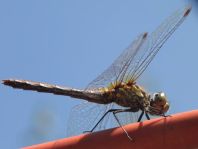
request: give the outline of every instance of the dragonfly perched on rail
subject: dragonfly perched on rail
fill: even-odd
[[[139,77],[145,70],[153,59],[162,46],[189,14],[191,10],[191,6],[187,6],[181,9],[180,9],[167,18],[154,32],[149,35],[146,33],[141,34],[133,41],[129,47],[125,49],[119,57],[114,61],[112,65],[94,80],[83,90],[72,88],[53,85],[45,83],[13,79],[3,80],[3,84],[16,88],[27,90],[32,90],[40,92],[52,93],[54,94],[68,96],[89,101],[73,108],[70,118],[70,125],[67,127],[71,134],[80,133],[82,132],[76,132],[79,130],[83,132],[88,130],[93,131],[103,129],[102,125],[106,125],[104,119],[108,120],[109,114],[110,112],[118,124],[125,132],[128,137],[131,138],[122,125],[127,123],[132,122],[131,118],[134,113],[141,111],[137,119],[138,123],[142,118],[145,113],[146,118],[150,119],[149,115],[164,116],[169,108],[169,104],[164,92],[159,92],[155,93],[152,96],[139,86],[136,82]],[[123,114],[122,117],[118,117],[119,112]],[[93,125],[91,129],[91,124]]]

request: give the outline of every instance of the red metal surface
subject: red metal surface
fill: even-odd
[[[111,129],[89,134],[85,134],[78,136],[57,140],[50,142],[45,143],[27,147],[22,148],[25,149],[198,149],[198,109],[193,111],[176,114],[169,117],[163,117],[155,119],[149,120],[143,122],[130,124],[125,126],[124,127],[130,135],[134,140],[130,141],[126,136],[126,135],[121,128],[117,128]]]

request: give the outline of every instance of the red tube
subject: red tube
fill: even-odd
[[[25,147],[22,149],[194,149],[198,148],[198,110],[194,110],[189,112],[181,113],[169,116],[170,117],[163,117],[142,122],[138,123],[134,123],[124,126],[124,127],[133,139],[133,142],[128,139],[126,135],[121,128],[116,128],[102,131],[88,134],[83,134],[78,136],[57,140],[41,144]]]

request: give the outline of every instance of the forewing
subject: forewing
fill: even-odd
[[[135,56],[138,51],[138,50],[142,45],[146,39],[147,35],[147,33],[142,33],[144,34],[139,35],[130,45],[129,47],[125,49],[117,59],[112,63],[110,67],[109,67],[100,75],[89,84],[88,85],[86,89],[96,89],[107,86],[110,82],[113,82],[122,76],[126,71],[131,60]]]
[[[174,32],[180,25],[185,19],[187,17],[191,10],[191,7],[187,6],[189,7],[185,7],[182,9],[178,10],[175,12],[164,21],[154,32],[149,35],[148,35],[147,39],[139,49],[139,50],[134,58],[128,67],[127,71],[124,76],[125,80],[136,80],[144,71],[153,59],[156,54],[166,41]]]
[[[166,41],[180,25],[188,15],[191,9],[192,8],[188,6],[175,12],[164,21],[151,35],[147,36],[147,33],[144,33],[138,36],[136,40],[134,40],[130,46],[126,49],[123,52],[113,63],[113,64],[94,80],[88,85],[87,89],[98,89],[98,88],[107,86],[109,83],[118,81],[121,82],[125,80],[131,80],[135,81],[144,71],[153,59],[156,54]]]

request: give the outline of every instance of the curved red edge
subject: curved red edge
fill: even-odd
[[[198,110],[194,110],[192,111],[175,114],[167,117],[163,117],[142,122],[138,123],[134,123],[124,126],[124,127],[133,139],[133,142],[128,139],[126,135],[121,128],[115,128],[93,133],[87,134],[83,134],[78,136],[62,139],[57,140],[41,144],[25,147],[22,149],[119,149],[123,148],[128,149],[160,149],[188,149],[192,148],[193,149],[198,148]]]

